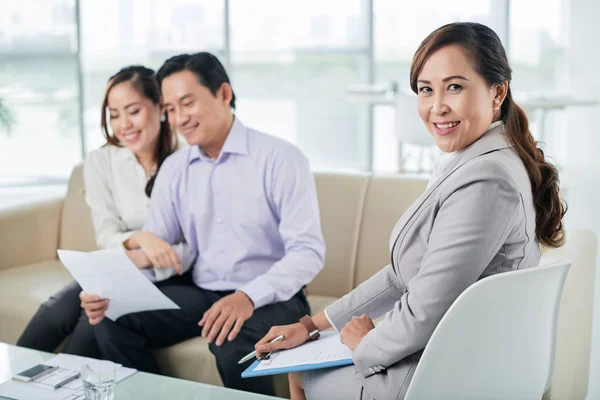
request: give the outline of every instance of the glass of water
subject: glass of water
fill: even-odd
[[[101,361],[93,363],[92,365],[83,365],[81,369],[81,374],[86,400],[114,400],[114,394],[116,382],[116,368],[115,364],[109,361]]]

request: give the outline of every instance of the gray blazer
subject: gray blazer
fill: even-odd
[[[454,159],[446,170],[402,216],[393,230],[390,240],[391,264],[326,309],[326,313],[336,329],[341,330],[352,317],[366,314],[372,318],[385,317],[361,342],[354,352],[353,358],[365,395],[378,399],[403,399],[422,352],[438,323],[454,301],[466,288],[478,280],[493,274],[537,266],[540,258],[539,245],[535,236],[535,217],[530,180],[523,164],[506,140],[503,124],[491,129]]]

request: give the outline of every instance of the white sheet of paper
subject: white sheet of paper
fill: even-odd
[[[340,341],[339,333],[335,331],[326,331],[321,333],[320,339],[314,341],[308,342],[294,349],[284,350],[273,353],[269,359],[261,361],[254,370],[257,371],[275,368],[293,367],[295,366],[351,359],[353,352]]]
[[[10,380],[0,384],[0,396],[22,400],[76,400],[84,397],[83,388],[81,377],[55,390],[50,386],[44,384],[44,377],[37,382],[27,383],[18,382]],[[59,354],[44,363],[58,367],[74,371],[80,371],[83,365],[88,364],[93,369],[95,364],[101,361],[96,359],[66,354]],[[127,368],[117,364],[116,375],[116,382],[119,382],[128,377],[134,374],[137,370],[131,368]]]
[[[68,392],[60,388],[56,390],[49,390],[41,389],[28,383],[19,382],[12,380],[8,380],[0,384],[0,396],[12,399],[25,400],[62,400],[74,393],[70,389]]]
[[[109,304],[105,315],[113,321],[123,315],[136,312],[166,309],[179,309],[180,307],[167,297],[151,282],[145,276],[129,259],[122,248],[109,249],[90,252],[81,252],[65,250],[58,250],[59,258],[85,292],[109,299]]]
[[[66,369],[80,371],[82,366],[86,364],[89,365],[93,370],[95,364],[102,362],[101,360],[79,356],[61,353],[46,361],[46,364],[53,365]],[[124,367],[117,363],[116,376],[116,382],[119,382],[133,374],[137,371],[136,369]],[[65,385],[68,386],[75,383],[77,380]]]

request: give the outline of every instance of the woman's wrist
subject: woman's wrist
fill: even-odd
[[[313,323],[319,331],[323,331],[328,329],[332,327],[332,326],[329,321],[324,312],[325,311],[322,311],[311,318]]]
[[[141,246],[140,242],[143,237],[145,233],[141,231],[140,231],[135,232],[135,233],[122,243],[124,248],[128,250],[130,250],[139,249]]]
[[[150,261],[143,251],[139,250],[127,250],[126,253],[130,260],[135,264],[137,268],[142,269],[147,268],[152,266]]]

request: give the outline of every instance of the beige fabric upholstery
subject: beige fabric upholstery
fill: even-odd
[[[412,178],[404,176],[375,176],[371,181],[365,201],[356,263],[355,286],[363,282],[390,263],[389,248],[389,238],[393,228],[398,219],[411,204],[425,191],[428,181],[421,178]]]
[[[397,219],[425,189],[427,180],[399,176],[343,175],[318,173],[315,177],[321,211],[322,226],[327,248],[325,269],[309,287],[309,301],[313,313],[317,313],[389,263],[388,248],[389,235]],[[56,259],[56,247],[85,251],[96,249],[94,234],[88,210],[84,200],[82,169],[80,165],[73,172],[65,201],[52,201],[0,212],[0,341],[13,344],[41,303],[73,278]],[[570,257],[574,262],[564,290],[560,312],[555,373],[552,386],[544,398],[548,400],[584,399],[587,392],[591,339],[593,286],[595,277],[596,253],[596,237],[591,231],[575,231],[567,237],[568,244],[565,248],[543,252],[543,262]],[[196,338],[155,352],[161,366],[167,375],[218,385],[220,381],[213,358],[204,339]],[[277,395],[284,396],[288,395],[286,377],[278,376],[276,382]]]
[[[215,358],[209,350],[207,340],[202,337],[197,337],[166,348],[156,350],[155,354],[163,372],[167,375],[184,379],[222,386],[222,383],[215,365]]]
[[[337,297],[328,296],[314,295],[309,295],[308,298],[311,310],[311,314],[316,314],[322,311],[338,299]]]
[[[553,399],[585,400],[587,394],[591,351],[593,316],[594,284],[596,277],[597,238],[593,232],[588,230],[576,230],[567,234],[567,244],[561,248],[543,251],[541,264],[546,264],[552,261],[570,259],[573,263],[565,284],[560,306],[557,339],[556,354],[554,374],[551,387],[544,396],[544,400]]]
[[[0,341],[14,344],[29,321],[41,304],[66,284],[73,280],[70,274],[58,260],[49,260],[0,270]]]
[[[15,266],[20,266],[36,262],[55,259],[58,241],[60,212],[63,200],[57,199],[0,211],[0,269]]]
[[[85,192],[83,178],[83,166],[79,165],[73,170],[69,184],[67,193],[61,215],[60,244],[59,249],[86,251],[91,251],[97,249],[94,230],[92,224],[90,211],[85,201]]]
[[[326,245],[326,256],[325,267],[322,271],[309,286],[309,293],[314,293],[339,297],[351,290],[353,286],[356,254],[365,195],[370,181],[370,175],[315,174],[315,179],[318,195],[321,214],[322,229]]]

